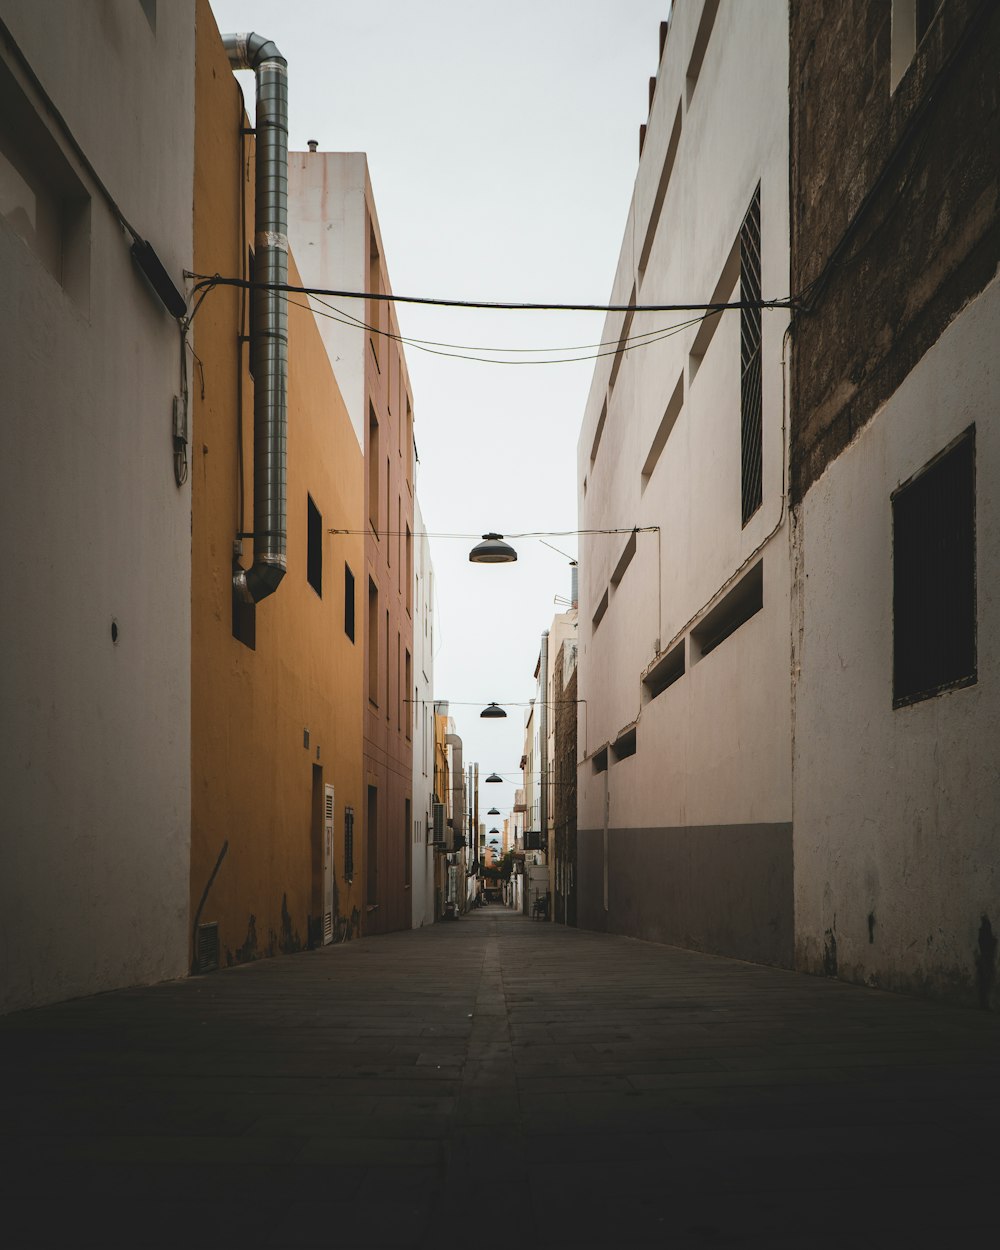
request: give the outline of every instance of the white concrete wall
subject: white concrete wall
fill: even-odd
[[[419,500],[415,497],[414,504],[414,655],[413,660],[414,688],[407,696],[416,700],[413,710],[413,816],[420,824],[412,855],[412,926],[417,928],[434,922],[434,853],[427,834],[432,822],[434,773],[433,641],[434,595],[430,542],[426,536]]]
[[[787,312],[763,312],[763,505],[742,527],[740,477],[740,313],[724,312],[698,368],[690,356],[700,326],[692,325],[652,345],[627,350],[611,390],[612,354],[598,360],[578,446],[579,516],[583,530],[659,526],[660,533],[639,533],[631,563],[616,588],[609,583],[628,541],[628,533],[586,535],[581,539],[579,698],[579,739],[592,756],[630,725],[637,724],[637,752],[595,775],[591,759],[580,765],[578,828],[647,829],[785,825],[791,819],[788,529],[784,510],[783,343]],[[787,10],[782,4],[721,4],[693,93],[687,76],[703,4],[687,0],[674,6],[610,302],[667,303],[739,298],[739,285],[716,292],[756,186],[760,182],[762,298],[787,298],[789,281]],[[739,573],[764,560],[764,608],[714,651],[696,662],[689,635]],[[651,702],[640,680],[649,664],[678,643],[687,649],[687,673]],[[673,166],[644,272],[638,266],[677,115],[681,123]],[[683,400],[653,473],[644,480],[643,467],[679,380]],[[682,325],[692,313],[637,313],[630,334]],[[622,332],[623,313],[608,315],[603,340],[614,343]],[[592,619],[606,591],[609,606],[596,631]],[[605,405],[603,432],[595,458],[590,458]]]
[[[363,292],[367,289],[366,183],[368,162],[364,153],[294,152],[289,154],[288,236],[304,286]],[[366,302],[361,299],[338,299],[309,296],[319,329],[360,446],[364,448],[366,414],[364,407],[365,331],[342,321],[366,321]],[[344,320],[331,319],[330,313]]]
[[[979,931],[985,915],[996,933],[1000,892],[1000,755],[1000,606],[995,581],[1000,562],[1000,366],[1000,282],[995,281],[956,318],[872,421],[811,487],[799,511],[796,540],[798,579],[795,715],[795,883],[797,960],[802,967],[819,969],[835,950],[839,975],[891,988],[928,990],[974,1003],[977,995]],[[976,426],[976,525],[978,604],[978,683],[893,710],[892,555],[891,494],[972,423]]]
[[[75,261],[89,278],[89,292],[66,291],[0,217],[0,347],[5,443],[0,463],[0,520],[6,541],[4,610],[0,616],[3,802],[0,848],[0,1011],[183,974],[187,968],[190,805],[190,489],[175,485],[171,433],[172,399],[179,391],[179,330],[131,263],[128,236],[15,65],[13,74],[89,198],[89,221]],[[177,287],[192,258],[194,7],[190,0],[158,4],[155,32],[135,0],[108,0],[99,7],[38,5],[34,0],[1,0],[0,14],[125,216],[152,244]]]
[[[725,312],[693,382],[688,355],[698,327],[626,354],[612,396],[596,461],[589,461],[595,429],[607,396],[612,357],[603,357],[596,370],[578,449],[581,527],[660,525],[660,577],[656,534],[639,534],[636,553],[595,634],[591,619],[627,540],[627,534],[585,536],[581,564],[581,698],[588,698],[590,752],[641,716],[640,748],[629,767],[669,770],[664,783],[631,785],[620,819],[625,823],[711,823],[733,818],[788,819],[790,796],[787,760],[788,722],[775,695],[787,689],[787,561],[781,529],[765,550],[765,610],[660,697],[643,707],[640,676],[657,652],[679,639],[783,519],[782,340],[788,314],[774,311],[763,315],[764,502],[744,530],[740,518],[739,313]],[[761,184],[763,297],[788,295],[787,134],[787,17],[781,5],[721,6],[694,94],[687,105],[685,78],[701,4],[675,6],[611,300],[650,302],[707,298],[713,292],[758,180]],[[680,142],[644,282],[637,284],[636,265],[679,102],[683,113]],[[641,470],[670,396],[683,375],[685,400],[654,472],[644,488]],[[644,314],[634,319],[632,333],[682,322],[685,314]],[[581,827],[596,824],[594,785],[581,785]],[[610,314],[604,339],[617,339],[623,315]],[[719,775],[715,764],[739,757],[746,766]]]

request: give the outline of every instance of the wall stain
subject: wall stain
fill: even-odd
[[[258,957],[258,942],[256,928],[256,917],[253,913],[249,915],[247,933],[244,943],[233,952],[227,946],[226,951],[226,964],[230,967],[238,963],[248,962]]]
[[[838,972],[837,947],[835,932],[832,928],[826,930],[824,943],[823,964],[824,975],[831,977],[836,977]]]
[[[875,939],[876,919],[874,911],[869,911],[867,919],[868,927],[869,943],[874,944]]]
[[[273,930],[269,933],[269,952],[272,956],[277,950],[284,954],[291,954],[300,952],[305,948],[298,931],[294,929],[291,916],[287,906],[287,894],[283,894],[281,909],[281,935],[275,934]]]
[[[979,1001],[982,1009],[989,1011],[996,981],[998,941],[992,930],[988,917],[983,913],[978,935],[978,949],[975,955]]]

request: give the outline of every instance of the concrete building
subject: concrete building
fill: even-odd
[[[190,811],[189,661],[190,513],[185,368],[192,364],[179,331],[185,270],[191,268],[194,104],[194,2],[106,0],[97,17],[88,5],[45,6],[30,0],[0,0],[0,349],[5,439],[0,465],[0,514],[6,541],[4,603],[0,619],[3,801],[0,869],[0,1012],[184,974],[187,966]]]
[[[338,361],[337,377],[365,464],[365,564],[358,592],[362,608],[366,680],[363,735],[366,796],[363,815],[366,873],[365,933],[374,934],[409,928],[412,922],[413,753],[412,710],[408,693],[413,686],[413,590],[414,586],[413,401],[393,306],[384,298],[392,292],[364,153],[310,153],[292,153],[289,162],[289,239],[306,286],[368,292],[376,298],[337,302],[308,297],[321,320],[329,354]],[[334,308],[340,321],[324,315]]]
[[[791,9],[792,282],[806,306],[794,323],[791,381],[791,491],[794,534],[794,768],[796,966],[876,985],[997,1008],[997,930],[1000,925],[1000,694],[1000,605],[994,588],[1000,560],[1000,326],[997,63],[1000,58],[1000,7],[967,0],[930,4],[893,0],[877,5],[851,0],[835,9],[807,0]]]
[[[412,702],[413,745],[412,926],[417,928],[434,922],[434,852],[429,831],[433,828],[434,780],[434,713],[433,690],[434,638],[434,572],[428,540],[418,502],[415,497],[414,503],[413,686],[409,693]]]
[[[586,754],[579,767],[578,924],[769,963],[791,965],[793,953],[792,819],[788,572],[782,355],[787,311],[757,309],[760,300],[788,298],[788,6],[679,0],[661,31],[661,55],[610,302],[624,305],[746,301],[752,307],[711,314],[610,313],[601,338],[619,346],[596,366],[578,447],[579,517],[582,535],[580,569],[579,732]]]
[[[363,931],[365,855],[361,834],[365,797],[362,781],[363,620],[355,590],[365,564],[361,535],[331,536],[332,524],[360,531],[364,514],[363,458],[312,312],[291,302],[287,310],[287,409],[294,414],[285,445],[285,516],[275,524],[287,534],[287,570],[272,594],[250,603],[240,591],[252,554],[242,536],[260,531],[267,522],[255,522],[265,467],[255,453],[262,420],[258,390],[275,391],[264,367],[252,300],[232,287],[209,291],[197,315],[199,384],[195,399],[192,510],[192,810],[191,897],[194,967],[198,971],[357,936]],[[245,134],[241,94],[207,0],[198,0],[196,83],[195,270],[246,277],[260,260],[261,204],[254,191],[260,143]],[[301,281],[290,257],[290,282]]]

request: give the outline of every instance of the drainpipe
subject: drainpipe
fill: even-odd
[[[286,572],[287,337],[287,293],[281,290],[256,289],[250,342],[254,361],[254,557],[250,569],[236,568],[234,575],[235,592],[244,602],[256,603],[274,592]],[[253,69],[256,81],[256,139],[254,250],[255,284],[287,285],[287,235],[288,121],[287,62],[274,43],[257,33],[223,35],[223,42],[233,70]]]

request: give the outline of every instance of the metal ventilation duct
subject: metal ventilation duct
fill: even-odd
[[[254,367],[254,560],[249,570],[237,569],[234,575],[235,592],[246,602],[257,602],[274,592],[286,572],[287,352],[287,293],[282,290],[265,289],[271,285],[287,285],[287,251],[288,114],[287,63],[273,42],[256,33],[223,35],[223,41],[232,69],[253,69],[256,80],[256,135],[254,265],[255,296],[250,330]]]

